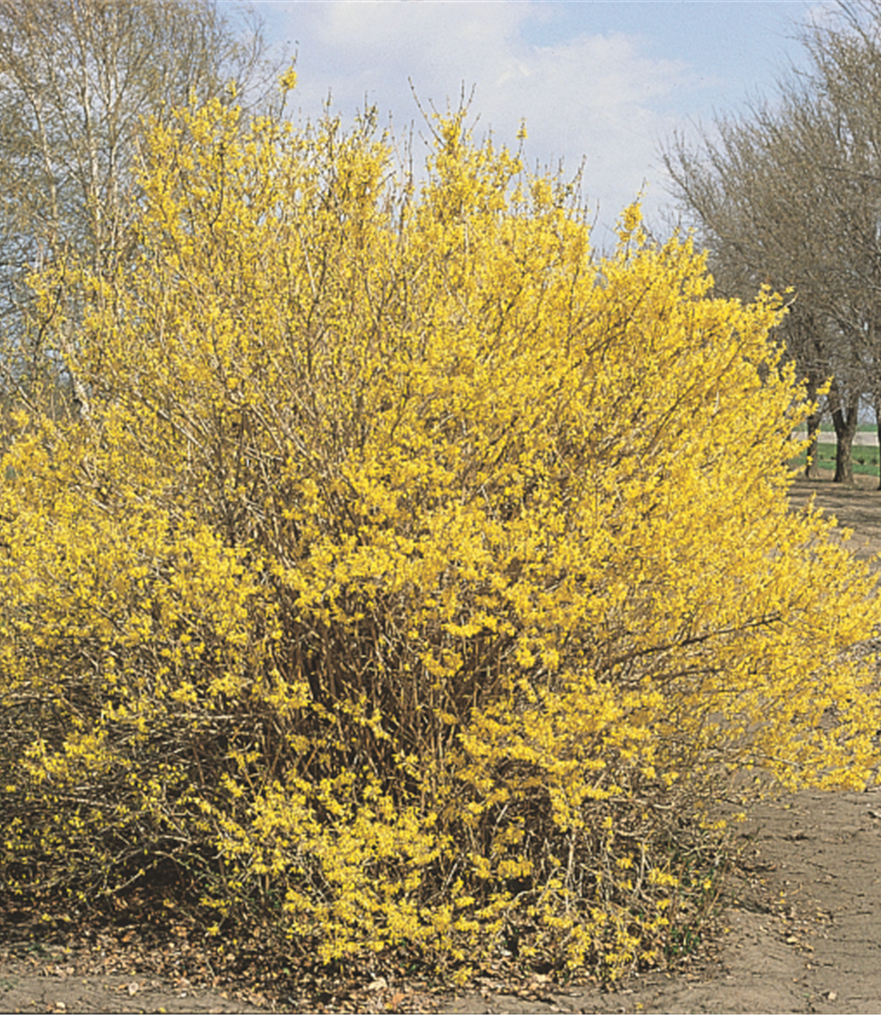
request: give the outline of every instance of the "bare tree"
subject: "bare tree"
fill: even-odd
[[[702,241],[708,246],[720,290],[749,298],[760,284],[795,289],[795,299],[781,335],[813,393],[832,376],[827,403],[837,435],[836,482],[853,482],[852,450],[861,397],[870,400],[881,422],[881,125],[881,3],[840,4],[837,19],[805,30],[804,41],[812,60],[811,72],[784,80],[774,101],[754,104],[742,119],[720,118],[695,149],[678,136],[664,154],[676,198],[698,226]],[[812,438],[819,426],[819,415],[808,421]]]
[[[0,337],[3,343],[2,365],[6,381],[22,391],[58,365],[45,343],[45,329],[32,316],[26,276],[74,250],[96,269],[124,256],[126,197],[132,187],[138,137],[148,116],[164,118],[175,105],[225,94],[231,80],[257,107],[265,102],[273,72],[259,22],[248,10],[237,11],[243,24],[236,28],[211,0],[28,0],[0,0]],[[87,393],[78,391],[77,398],[87,407]]]
[[[796,292],[780,335],[807,382],[809,393],[813,398],[833,371],[837,379],[829,395],[830,407],[843,427],[842,438],[847,443],[849,428],[856,426],[860,383],[854,384],[854,364],[842,354],[845,348],[830,325],[830,310],[834,303],[829,288],[829,250],[824,230],[818,228],[817,206],[826,179],[817,170],[817,153],[835,151],[827,122],[808,115],[794,100],[781,110],[772,110],[766,105],[754,107],[748,120],[719,119],[715,139],[706,133],[697,152],[678,136],[664,156],[680,204],[698,225],[700,241],[709,248],[717,290],[724,295],[751,299],[763,284],[783,292],[792,287]],[[848,481],[848,447],[840,449],[840,481]],[[815,443],[821,417],[818,412],[809,421],[809,434]]]
[[[812,79],[816,90],[837,110],[843,125],[842,135],[851,158],[829,168],[842,190],[851,193],[854,211],[842,226],[848,238],[841,248],[852,256],[841,258],[842,274],[839,285],[850,293],[846,301],[848,327],[858,334],[867,395],[874,409],[881,443],[881,4],[876,0],[861,0],[855,3],[839,2],[835,16],[814,24],[803,38],[817,70]]]

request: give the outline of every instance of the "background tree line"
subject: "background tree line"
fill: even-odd
[[[837,439],[835,482],[853,483],[852,447],[862,403],[873,408],[881,432],[881,3],[873,0],[839,4],[825,20],[804,28],[802,40],[810,59],[807,71],[792,71],[772,98],[752,103],[745,116],[719,116],[695,145],[680,133],[666,148],[664,160],[680,210],[689,224],[696,226],[699,243],[707,247],[718,293],[750,299],[761,285],[792,290],[790,312],[779,332],[814,397],[833,378],[816,414],[808,422],[813,441],[811,459],[816,463],[816,438],[823,412],[830,413]]]

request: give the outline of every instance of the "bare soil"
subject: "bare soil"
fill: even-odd
[[[790,502],[793,507],[803,507],[813,495],[817,506],[822,507],[825,513],[836,518],[841,526],[853,531],[848,546],[860,560],[868,560],[881,551],[881,494],[878,477],[856,474],[853,488],[831,483],[832,472],[823,471],[819,480],[797,479],[791,491]]]
[[[38,919],[0,923],[0,1012],[211,1012],[320,1011],[486,1013],[579,1012],[881,1012],[881,790],[863,793],[807,791],[763,803],[740,830],[741,860],[727,882],[714,932],[681,971],[638,974],[611,992],[592,986],[563,989],[542,975],[516,985],[484,981],[474,990],[453,996],[401,979],[352,975],[352,989],[317,990],[304,983],[287,993],[265,989],[265,979],[244,967],[231,976],[217,970],[183,939],[170,939],[147,948],[137,929],[84,941],[82,933],[41,933]],[[790,498],[796,508],[811,497],[853,531],[851,547],[864,560],[881,551],[881,499],[876,478],[858,476],[854,489],[832,486],[827,475],[820,481],[798,480]]]

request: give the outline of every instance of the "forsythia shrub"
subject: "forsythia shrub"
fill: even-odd
[[[33,281],[55,326],[77,337],[71,369],[89,395],[88,412],[72,423],[21,414],[1,467],[0,542],[3,869],[6,887],[25,892],[33,881],[109,892],[166,862],[191,872],[213,932],[263,906],[277,906],[279,931],[312,944],[325,960],[405,945],[464,969],[501,948],[573,965],[595,963],[609,975],[659,958],[674,918],[686,919],[688,849],[711,829],[710,808],[730,774],[761,765],[788,785],[863,786],[877,757],[869,739],[879,724],[872,659],[849,651],[880,619],[873,581],[816,511],[788,512],[790,433],[807,412],[801,389],[768,336],[782,311],[769,293],[751,305],[711,298],[705,263],[688,241],[647,242],[636,206],[624,212],[614,255],[592,258],[586,220],[570,190],[554,177],[529,176],[510,152],[473,143],[459,113],[440,118],[422,186],[396,182],[389,145],[367,117],[347,136],[331,118],[310,129],[262,118],[245,128],[238,111],[213,103],[151,128],[136,219],[134,268],[94,278],[71,263]]]

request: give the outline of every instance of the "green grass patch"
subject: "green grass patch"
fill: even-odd
[[[852,451],[853,467],[854,473],[869,475],[879,475],[879,448],[870,446],[854,446]],[[820,469],[835,470],[836,444],[819,444],[818,449],[817,462]],[[791,459],[792,468],[804,468],[807,456],[803,453]]]
[[[874,423],[857,424],[857,432],[862,433],[867,432],[871,432],[873,433],[877,431],[877,425]],[[832,423],[823,423],[820,428],[820,431],[826,433],[835,433],[834,426]]]

